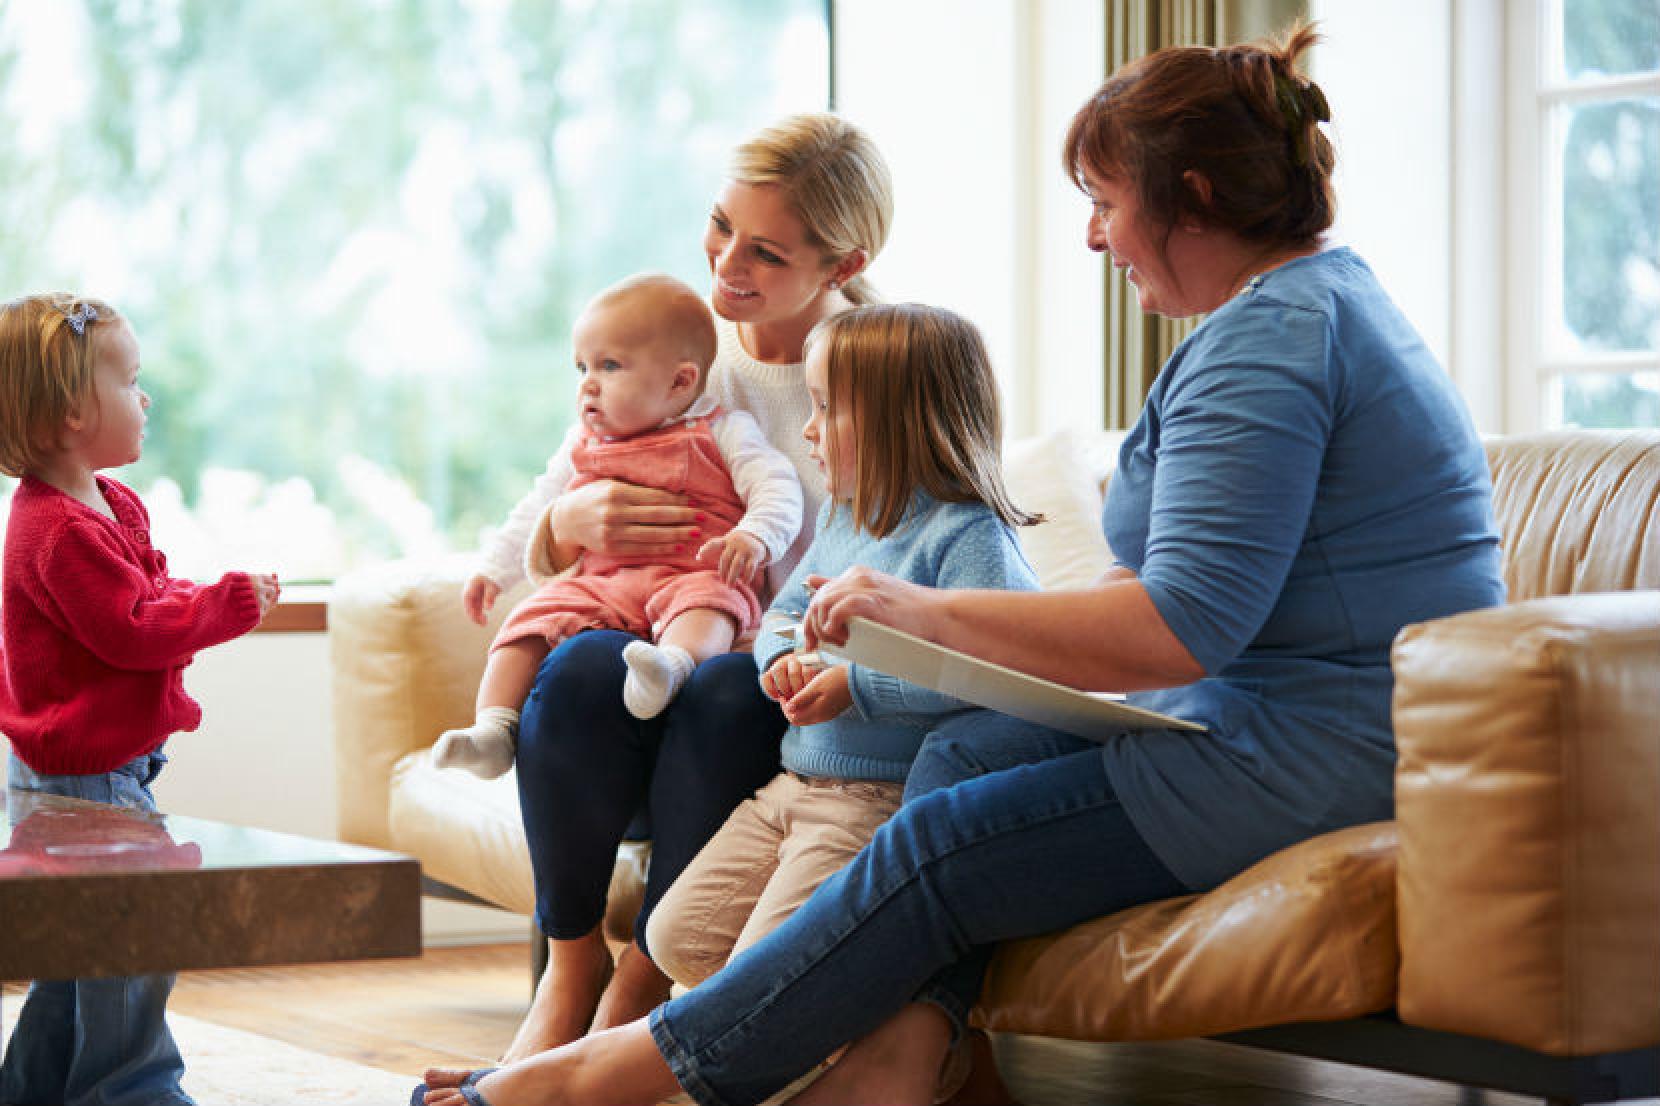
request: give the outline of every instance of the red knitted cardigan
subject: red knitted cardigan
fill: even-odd
[[[137,494],[111,478],[98,476],[98,484],[115,515],[113,520],[47,484],[26,475],[13,493],[0,578],[0,729],[27,766],[46,775],[104,773],[161,745],[171,733],[198,727],[201,708],[184,690],[182,672],[197,650],[241,635],[258,624],[260,613],[253,584],[245,573],[228,573],[215,585],[202,585],[168,576],[165,556],[151,545],[149,516]]]

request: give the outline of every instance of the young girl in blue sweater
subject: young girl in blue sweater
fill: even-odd
[[[764,693],[780,703],[791,726],[782,743],[783,772],[737,809],[667,893],[648,925],[646,945],[658,966],[678,983],[695,986],[780,923],[853,856],[899,805],[907,774],[919,745],[941,716],[968,708],[964,702],[865,668],[798,653],[795,639],[778,632],[798,620],[810,600],[809,580],[861,565],[934,587],[1033,589],[1037,583],[1012,530],[1041,520],[1013,506],[1002,482],[999,459],[1001,432],[996,385],[982,340],[971,323],[943,309],[908,304],[867,306],[822,322],[808,339],[805,375],[814,411],[803,432],[830,489],[812,544],[764,618],[754,651]]]

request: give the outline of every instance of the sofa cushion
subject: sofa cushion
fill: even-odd
[[[1100,526],[1102,468],[1109,453],[1115,455],[1118,436],[1099,433],[1084,435],[1064,431],[1036,437],[1012,440],[1004,448],[1005,483],[1013,500],[1021,509],[1045,515],[1046,522],[1019,530],[1021,544],[1044,589],[1082,588],[1095,582],[1112,564],[1112,556]]]
[[[1148,904],[1085,923],[1056,934],[1005,944],[994,957],[975,1020],[988,1029],[1078,1039],[1130,1041],[1200,1036],[1295,1021],[1343,1019],[1386,1009],[1393,1004],[1398,960],[1395,925],[1395,825],[1387,821],[1329,833],[1275,853],[1211,892]]]
[[[1494,484],[1494,502],[1505,554],[1504,574],[1510,603],[1550,595],[1660,588],[1660,543],[1655,530],[1660,514],[1660,431],[1598,431],[1574,430],[1494,438],[1485,443]]]
[[[519,810],[515,772],[486,781],[459,769],[434,768],[426,750],[406,756],[393,768],[390,799],[390,833],[392,847],[419,857],[425,875],[517,913],[534,913],[533,877]],[[619,847],[608,894],[605,933],[615,944],[631,939],[634,919],[643,898],[649,843],[628,841]]]

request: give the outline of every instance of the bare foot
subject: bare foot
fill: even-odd
[[[826,1073],[790,1102],[790,1106],[844,1106],[848,1103],[883,1103],[892,1106],[931,1106],[938,1083],[942,1064],[948,1050],[951,1030],[942,1013],[932,1005],[911,1003],[872,1033],[852,1043]]]
[[[502,1064],[509,1064],[581,1038],[588,1030],[612,973],[612,961],[600,927],[582,937],[565,940],[549,940],[549,959],[547,968],[538,984],[530,1006],[502,1060]]]
[[[668,999],[672,983],[641,950],[636,944],[629,942],[618,955],[614,973],[599,1000],[588,1032],[593,1032],[625,1025],[644,1017]]]
[[[966,1037],[969,1053],[967,1079],[945,1101],[944,1106],[1019,1106],[1010,1090],[1002,1079],[990,1039],[985,1032],[971,1029]]]

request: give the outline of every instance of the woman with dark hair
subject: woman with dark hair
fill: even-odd
[[[682,1087],[701,1103],[757,1102],[848,1046],[798,1103],[930,1102],[952,1042],[960,1039],[992,946],[1147,902],[1212,887],[1270,853],[1317,834],[1392,814],[1389,644],[1403,625],[1502,602],[1498,543],[1484,453],[1450,380],[1357,255],[1321,242],[1333,216],[1325,98],[1294,66],[1315,37],[1305,26],[1280,43],[1164,50],[1122,68],[1076,113],[1064,148],[1067,169],[1093,203],[1086,241],[1125,271],[1145,310],[1175,316],[1210,313],[1165,365],[1122,449],[1102,521],[1118,563],[1092,588],[1060,594],[933,590],[860,568],[823,582],[804,619],[805,647],[844,640],[849,619],[862,616],[1023,671],[1081,688],[1128,691],[1133,704],[1201,722],[1208,732],[1126,732],[1099,744],[990,712],[968,712],[938,727],[918,754],[901,811],[788,921],[707,982],[637,1022],[463,1084],[462,1073],[433,1072],[429,1103],[651,1102]]]

